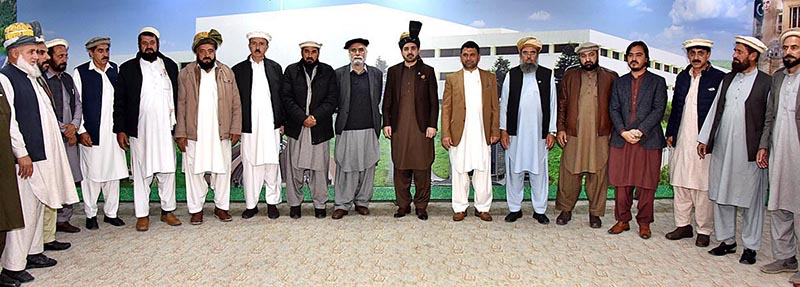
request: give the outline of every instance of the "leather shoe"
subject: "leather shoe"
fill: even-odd
[[[456,222],[464,220],[466,216],[466,211],[461,211],[463,212],[455,212],[452,217],[454,222],[455,220]]]
[[[72,225],[68,222],[64,222],[60,223],[57,223],[56,228],[57,231],[59,232],[72,233],[76,233],[80,232],[80,228],[77,227]]]
[[[16,287],[20,286],[20,282],[8,276],[3,273],[0,273],[0,286],[5,287]]]
[[[126,224],[120,218],[116,217],[112,217],[104,216],[104,220],[102,220],[106,223],[108,223],[114,226],[123,226]]]
[[[87,218],[86,221],[86,228],[90,230],[95,230],[99,229],[99,227],[96,216],[91,218]]]
[[[724,242],[721,242],[719,246],[712,249],[708,251],[708,253],[717,256],[723,256],[731,253],[735,253],[736,252],[737,244],[735,243],[729,245]]]
[[[148,231],[149,229],[149,216],[145,217],[137,218],[137,221],[135,225],[136,230],[141,232]]]
[[[687,225],[685,226],[677,227],[676,229],[666,234],[665,237],[670,240],[677,240],[687,238],[691,238],[694,236],[693,229],[691,225]]]
[[[71,244],[67,242],[61,242],[54,240],[54,241],[46,243],[43,244],[44,250],[47,251],[59,251],[69,249],[71,246]]]
[[[510,212],[504,219],[504,221],[509,222],[514,222],[519,219],[523,216],[522,211],[518,211],[516,212]]]
[[[26,269],[43,268],[51,267],[56,265],[57,261],[44,255],[40,252],[39,254],[29,255],[27,257]]]
[[[557,218],[556,220],[556,224],[559,225],[566,225],[572,219],[572,215],[571,211],[561,211],[561,212]]]
[[[630,230],[630,226],[628,222],[622,222],[618,221],[613,227],[608,230],[608,233],[613,234],[619,234],[625,231],[626,231]]]
[[[709,235],[699,234],[698,232],[697,238],[695,244],[698,247],[708,247],[710,242],[710,240]]]
[[[409,208],[404,208],[400,207],[393,216],[396,218],[400,218],[403,217],[409,213]]]
[[[599,216],[596,216],[590,215],[589,218],[590,227],[593,228],[601,228],[602,226],[602,222]]]
[[[34,280],[34,277],[24,270],[18,271],[12,271],[5,269],[4,268],[0,274],[4,275],[12,280],[14,280],[20,283],[24,283],[29,282]]]
[[[493,219],[491,215],[488,211],[486,212],[480,212],[476,209],[474,213],[474,215],[480,218],[481,220],[486,221],[492,221]]]
[[[750,265],[755,264],[756,262],[757,253],[755,250],[749,249],[746,248],[743,253],[739,261],[739,263]]]
[[[199,212],[191,214],[191,218],[190,221],[191,225],[201,225],[203,222],[203,215],[202,211]]]
[[[532,217],[538,221],[538,223],[546,225],[547,223],[548,225],[550,221],[549,219],[545,214],[541,214],[537,213],[534,212],[533,216]]]
[[[227,210],[220,209],[215,207],[214,214],[220,221],[224,222],[228,222],[232,221],[232,217],[231,216]]]
[[[276,219],[279,218],[280,214],[278,209],[276,205],[272,205],[268,204],[267,209],[268,207],[267,212],[268,218],[272,219]]]
[[[355,210],[361,215],[365,215],[365,216],[370,214],[368,207],[355,205]]]
[[[182,225],[181,221],[175,216],[173,212],[168,212],[168,213],[161,215],[160,221],[167,223],[170,226],[178,226]]]
[[[327,216],[325,208],[319,209],[315,208],[315,217],[319,219],[325,218]]]
[[[347,212],[349,211],[342,209],[336,209],[332,214],[332,219],[337,220],[342,218],[349,213]]]
[[[242,213],[241,217],[244,219],[248,219],[254,217],[259,211],[257,207],[256,207],[252,209],[247,209]]]
[[[293,219],[297,219],[301,218],[301,207],[299,206],[291,206],[290,209],[290,217]]]
[[[652,235],[652,233],[649,226],[639,226],[639,234],[640,238],[645,239],[649,239]]]
[[[416,214],[418,218],[418,219],[422,220],[426,220],[428,219],[428,215],[426,211],[426,209],[418,208],[416,208]]]

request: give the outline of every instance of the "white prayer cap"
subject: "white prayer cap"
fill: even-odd
[[[694,39],[687,40],[683,42],[684,49],[688,49],[694,47],[702,47],[713,48],[713,46],[714,42],[710,40],[698,38],[694,38]]]
[[[783,32],[780,38],[782,44],[784,42],[786,38],[793,36],[798,37],[800,37],[800,29],[796,28],[792,28]]]
[[[270,34],[262,31],[252,31],[246,34],[248,40],[252,38],[265,38],[268,43],[271,42],[272,38]]]
[[[320,49],[322,45],[323,44],[318,42],[312,41],[306,41],[299,44],[300,49],[301,48],[308,47],[314,47]]]
[[[751,48],[757,51],[761,54],[763,54],[767,48],[765,44],[758,39],[754,37],[748,36],[736,36],[735,38],[735,42],[739,44],[742,44]]]
[[[55,39],[45,42],[45,44],[48,49],[59,45],[64,46],[67,50],[69,47],[68,42],[64,39],[62,39],[58,38],[60,39]]]
[[[143,33],[151,33],[155,35],[155,37],[160,39],[160,35],[159,31],[156,28],[149,26],[145,27],[143,27],[140,31],[138,35],[140,35]]]

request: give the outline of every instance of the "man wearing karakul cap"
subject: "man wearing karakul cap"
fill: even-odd
[[[183,155],[183,166],[186,184],[187,206],[191,215],[190,223],[196,225],[203,224],[203,207],[209,186],[205,178],[205,174],[209,174],[214,196],[214,215],[224,223],[233,220],[229,214],[231,163],[231,147],[239,141],[241,134],[241,106],[239,93],[232,70],[226,65],[216,60],[216,50],[222,43],[222,36],[214,28],[209,31],[196,33],[192,47],[197,59],[182,69],[179,73],[177,112],[177,124],[174,136]]]
[[[301,51],[301,60],[286,67],[284,74],[281,95],[286,118],[284,131],[288,137],[287,158],[286,193],[287,201],[290,206],[290,218],[297,219],[301,217],[301,204],[303,200],[303,193],[301,189],[304,184],[304,173],[309,173],[309,185],[316,218],[326,218],[326,205],[328,198],[327,179],[330,157],[329,141],[334,135],[332,114],[336,111],[339,92],[333,67],[318,60],[322,44],[312,41],[307,41],[299,44]]]
[[[677,75],[671,113],[665,134],[668,147],[674,147],[669,158],[670,181],[674,191],[674,216],[676,229],[664,236],[668,239],[675,240],[694,237],[691,212],[693,208],[697,225],[697,237],[695,245],[699,247],[708,247],[713,220],[713,207],[708,197],[708,173],[710,158],[701,159],[696,154],[697,137],[717,92],[720,83],[725,73],[713,67],[708,60],[711,55],[712,41],[703,39],[691,39],[683,43],[690,65]]]
[[[16,179],[19,187],[19,196],[22,203],[25,226],[8,232],[0,262],[3,268],[2,274],[20,282],[28,282],[34,279],[25,269],[55,266],[56,261],[41,254],[43,250],[42,238],[44,205],[59,209],[64,203],[71,204],[78,201],[67,157],[62,142],[60,129],[46,85],[36,64],[38,58],[35,38],[41,31],[37,21],[32,24],[16,23],[6,27],[4,46],[8,52],[8,63],[0,71],[0,83],[11,108],[11,121],[10,125],[11,143],[17,166],[18,175]],[[20,226],[12,223],[12,228]],[[7,202],[3,199],[4,209]]]
[[[242,180],[246,205],[246,209],[242,214],[242,218],[251,218],[258,213],[257,204],[261,193],[262,185],[266,187],[265,195],[268,218],[275,219],[279,217],[277,206],[281,200],[281,173],[279,161],[281,137],[284,125],[284,118],[280,93],[283,82],[281,65],[265,56],[272,39],[270,34],[258,30],[247,34],[250,55],[243,61],[235,65],[232,69],[235,75],[242,104],[242,140],[241,147],[243,174]]]
[[[78,129],[80,148],[81,169],[83,176],[81,187],[86,217],[86,229],[99,229],[96,216],[98,211],[97,201],[102,191],[104,201],[103,211],[105,215],[103,221],[115,226],[121,226],[125,223],[117,216],[119,197],[119,180],[128,177],[128,173],[125,152],[116,142],[116,136],[113,131],[113,110],[115,87],[118,76],[118,69],[117,64],[109,61],[110,39],[106,37],[96,37],[89,40],[85,46],[90,57],[90,61],[76,67],[73,73],[76,89],[80,92],[83,115],[82,123]]]
[[[768,96],[772,87],[771,77],[757,69],[756,64],[760,55],[766,50],[766,46],[759,40],[753,37],[737,36],[733,56],[732,71],[724,76],[716,97],[700,130],[697,149],[698,155],[702,158],[708,153],[714,153],[710,163],[709,182],[709,197],[714,205],[714,233],[720,245],[708,252],[713,255],[720,256],[736,252],[736,225],[737,209],[742,209],[742,238],[745,248],[739,262],[745,264],[754,264],[761,243],[767,182],[767,167],[756,162],[756,158],[764,127]]]

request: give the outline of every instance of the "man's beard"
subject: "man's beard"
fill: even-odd
[[[318,64],[319,63],[318,59],[314,59],[310,57],[307,57],[303,59],[303,64],[308,68],[312,68]]]
[[[790,69],[800,64],[800,59],[793,57],[795,56],[788,55],[786,56],[784,56],[783,61],[784,66],[786,69]]]
[[[36,78],[41,77],[41,72],[38,67],[32,65],[25,60],[21,57],[19,57],[16,62],[15,65],[21,70],[31,77]]]
[[[412,54],[408,54],[410,55],[407,55],[403,57],[405,62],[413,62],[417,60],[417,55]],[[413,56],[413,58],[409,59],[409,56]]]
[[[214,67],[215,62],[215,58],[209,57],[203,58],[211,60],[207,63],[203,62],[198,56],[196,60],[199,66],[204,70],[208,70]]]
[[[584,70],[588,71],[592,71],[596,69],[598,67],[598,63],[594,62],[588,62],[584,64],[581,64],[581,68]]]
[[[158,51],[154,51],[151,49],[147,49],[147,50],[143,52],[139,52],[139,56],[146,61],[151,62],[155,61],[157,59],[158,55]]]
[[[732,63],[732,71],[736,73],[738,73],[742,72],[747,69],[750,68],[750,64],[748,61],[747,63],[741,62],[737,60],[734,60]]]
[[[520,62],[520,69],[521,69],[523,73],[529,73],[533,72],[538,68],[538,64],[536,63],[526,63],[522,62],[521,64]]]
[[[46,63],[37,63],[38,68],[40,69],[41,73],[45,73],[49,68],[49,63],[45,62]]]
[[[54,61],[52,59],[49,61],[50,69],[51,69],[57,72],[63,72],[65,71],[67,67],[67,63],[66,62],[56,65]]]
[[[354,66],[361,66],[365,64],[365,58],[363,57],[353,57],[355,58],[351,59],[351,64]]]

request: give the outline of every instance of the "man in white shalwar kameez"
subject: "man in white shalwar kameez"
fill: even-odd
[[[6,27],[4,47],[8,52],[8,63],[0,71],[0,84],[4,90],[11,109],[10,132],[13,152],[17,160],[17,180],[25,227],[8,232],[0,263],[3,269],[2,274],[20,282],[28,282],[34,279],[25,269],[55,266],[57,262],[43,254],[43,215],[45,206],[52,208],[61,208],[63,204],[70,204],[78,202],[77,194],[61,136],[60,127],[56,119],[48,88],[36,64],[38,59],[36,44],[40,29],[37,21],[32,24],[15,23]]]
[[[232,68],[239,89],[242,106],[242,141],[241,145],[242,163],[242,183],[245,197],[246,209],[242,214],[243,219],[251,218],[258,213],[257,205],[262,188],[266,186],[265,193],[268,217],[274,220],[280,216],[277,207],[281,200],[281,174],[279,161],[281,137],[283,126],[283,119],[280,95],[280,90],[282,83],[282,68],[278,63],[264,56],[267,51],[272,38],[268,33],[260,31],[254,31],[247,34],[250,56]]]
[[[491,154],[490,145],[499,140],[499,112],[496,79],[492,73],[478,68],[480,57],[478,44],[472,41],[467,41],[462,45],[460,57],[463,69],[447,76],[442,103],[442,145],[449,150],[451,167],[453,221],[462,221],[466,216],[466,210],[469,206],[468,196],[470,179],[468,173],[472,171],[472,182],[475,192],[475,209],[474,214],[484,221],[493,221],[489,211],[492,202],[491,165]]]
[[[128,177],[128,173],[125,152],[116,142],[116,136],[113,132],[113,116],[114,88],[118,75],[118,69],[116,64],[109,61],[110,39],[106,37],[96,37],[89,40],[85,45],[91,60],[75,68],[73,73],[76,90],[80,91],[83,112],[83,120],[78,130],[80,145],[81,170],[84,178],[81,182],[81,191],[83,196],[86,218],[86,228],[91,230],[99,228],[96,217],[98,210],[97,203],[101,191],[104,199],[103,211],[105,215],[103,221],[115,226],[123,226],[124,222],[117,216],[119,197],[119,180]]]
[[[556,90],[552,70],[538,65],[538,54],[542,46],[541,41],[533,37],[524,37],[517,42],[520,59],[520,65],[511,69],[504,80],[501,93],[499,122],[501,135],[500,140],[501,144],[506,150],[506,186],[507,202],[510,213],[506,216],[505,221],[513,222],[522,217],[521,206],[523,199],[525,173],[527,172],[530,178],[532,203],[534,208],[533,218],[541,224],[548,224],[549,220],[545,214],[547,206],[549,188],[548,169],[548,151],[555,144],[556,122]]]
[[[702,159],[707,152],[713,154],[710,164],[709,179],[709,197],[714,205],[714,233],[720,245],[708,252],[713,255],[720,256],[736,252],[736,225],[737,209],[742,209],[743,218],[742,238],[745,248],[739,262],[745,264],[754,264],[761,243],[767,182],[767,171],[756,165],[756,155],[764,123],[767,99],[771,85],[771,77],[756,68],[756,63],[761,53],[766,50],[766,46],[755,38],[738,36],[734,50],[732,71],[725,76],[714,100],[698,137],[698,154]]]
[[[177,97],[177,83],[178,67],[176,63],[159,52],[160,42],[160,33],[154,27],[144,27],[137,36],[139,51],[136,56],[121,65],[115,93],[114,114],[114,131],[117,135],[117,142],[121,148],[126,149],[130,146],[134,195],[134,208],[137,219],[136,231],[147,231],[149,227],[149,219],[151,184],[155,179],[158,183],[158,194],[161,206],[161,221],[171,226],[178,226],[182,224],[174,214],[176,207],[176,193],[175,186],[176,160],[172,135],[172,130],[176,123],[175,101]]]

